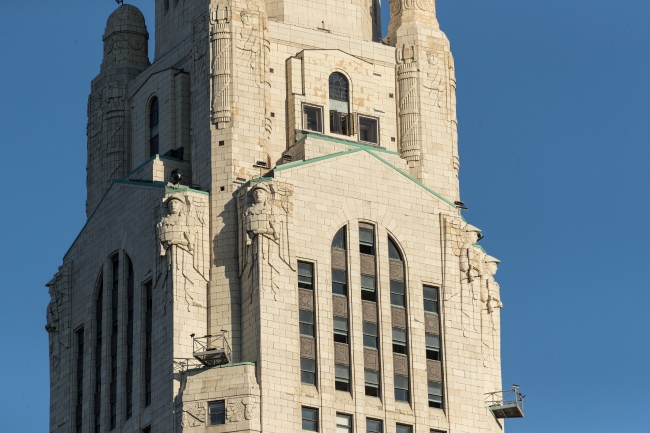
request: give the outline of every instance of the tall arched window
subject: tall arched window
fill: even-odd
[[[134,284],[134,271],[132,262],[128,255],[125,254],[127,269],[127,358],[125,379],[126,385],[125,393],[126,401],[126,418],[129,419],[133,416],[133,383],[134,361],[134,311],[135,307]]]
[[[158,98],[154,97],[150,105],[149,119],[150,127],[150,141],[149,156],[152,157],[159,153],[159,105]]]
[[[394,391],[396,401],[410,402],[409,354],[408,345],[408,324],[406,308],[406,295],[405,272],[404,268],[403,255],[394,240],[388,237],[388,242],[390,285],[390,292],[392,323],[393,355],[394,359],[395,371],[394,383],[395,387]]]
[[[103,272],[99,275],[97,297],[95,303],[95,336],[94,373],[95,384],[94,385],[94,432],[99,433],[101,430],[101,416],[102,400],[101,396],[102,390],[102,355],[103,333]]]
[[[342,74],[338,72],[333,72],[329,78],[329,95],[330,117],[330,132],[339,134],[350,135],[351,131],[349,108],[349,83],[346,77]]]

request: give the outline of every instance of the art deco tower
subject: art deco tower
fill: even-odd
[[[88,220],[64,257],[62,266],[48,286],[52,297],[47,313],[51,364],[51,432],[285,432],[289,431],[413,433],[448,432],[502,432],[502,418],[521,414],[517,403],[510,409],[486,399],[486,394],[501,390],[499,286],[494,279],[498,262],[479,247],[480,230],[466,223],[460,214],[454,65],[448,41],[439,28],[433,0],[392,0],[388,38],[380,40],[379,0],[156,0],[155,62],[148,62],[148,34],[142,14],[132,5],[122,5],[109,17],[104,36],[104,60],[91,88],[88,112]]]

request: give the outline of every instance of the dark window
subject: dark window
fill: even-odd
[[[299,327],[301,335],[310,337],[314,337],[314,313],[315,312],[301,309],[299,311]]]
[[[432,360],[440,360],[440,339],[438,335],[432,334],[427,333],[425,336],[426,340],[426,358]]]
[[[365,142],[377,144],[379,143],[378,135],[378,119],[364,116],[358,116],[359,128],[359,140]]]
[[[431,433],[447,433],[444,431],[435,429],[431,429],[430,432]]]
[[[391,304],[395,306],[405,307],[405,294],[404,283],[401,281],[390,280]]]
[[[345,135],[350,135],[352,131],[351,130],[351,115],[349,114],[334,110],[330,110],[330,132]]]
[[[362,299],[367,301],[376,302],[377,300],[375,277],[366,275],[361,275],[361,290],[362,288],[361,297]]]
[[[335,72],[330,75],[329,80],[329,99],[331,99],[339,101],[348,102],[349,98],[349,84],[347,79],[342,73]]]
[[[363,321],[363,341],[364,347],[375,349],[379,348],[378,347],[378,331],[376,323],[368,322]]]
[[[338,413],[336,415],[336,433],[352,433],[353,429],[352,424],[352,416]]]
[[[314,106],[307,105],[303,105],[303,129],[318,132],[323,132],[322,123],[322,108]]]
[[[423,290],[424,292],[424,307],[425,311],[438,314],[439,312],[438,297],[438,288],[430,286],[424,286]]]
[[[335,389],[341,391],[350,391],[350,377],[349,366],[344,365],[340,364],[335,364]]]
[[[149,117],[150,123],[150,157],[152,157],[159,153],[159,105],[158,98],[154,97],[150,105],[150,113]]]
[[[304,262],[298,262],[298,287],[305,289],[313,290],[313,264]]]
[[[212,401],[208,402],[209,416],[209,425],[218,425],[225,424],[226,418],[225,400],[219,400],[217,401]]]
[[[412,433],[412,427],[408,425],[401,424],[397,424],[396,429],[396,433]]]
[[[403,259],[401,253],[399,249],[392,239],[388,238],[389,252],[389,258],[391,259],[403,261]]]
[[[376,371],[368,370],[364,370],[365,390],[365,395],[376,397],[380,397],[379,373]]]
[[[442,383],[438,382],[428,381],[428,395],[429,407],[442,408],[443,403],[442,392]]]
[[[393,353],[407,354],[406,330],[401,328],[394,327],[392,328],[393,346]]]
[[[301,357],[300,361],[301,371],[301,383],[311,385],[316,385],[316,361],[312,359],[306,358]]]
[[[340,295],[347,296],[347,275],[346,271],[334,269],[332,269],[332,293]]]
[[[151,433],[151,428],[152,427],[148,426],[142,429],[142,433]]]
[[[347,318],[339,317],[335,315],[333,319],[334,325],[334,341],[340,343],[348,344],[348,323]]]
[[[75,418],[75,429],[76,433],[81,433],[83,425],[83,390],[84,346],[84,329],[82,328],[76,332],[77,357],[76,362],[76,395]]]
[[[153,321],[153,299],[152,282],[149,281],[144,284],[145,304],[145,321],[144,325],[145,331],[145,340],[144,369],[145,375],[144,379],[145,397],[145,407],[149,406],[152,401],[152,343]]]
[[[94,408],[94,433],[100,433],[101,429],[101,411],[102,401],[101,397],[102,383],[102,354],[103,332],[103,275],[100,275],[100,285],[96,302],[95,311],[96,330],[95,337],[95,365]]]
[[[127,359],[125,384],[126,392],[126,418],[131,419],[133,412],[133,384],[134,362],[134,281],[133,266],[131,260],[127,257],[128,268],[127,283]]]
[[[382,421],[378,420],[370,419],[366,418],[366,432],[369,433],[382,433]]]
[[[302,406],[302,429],[310,431],[318,432],[318,409],[310,408]]]
[[[110,380],[110,430],[116,428],[117,414],[117,382],[118,376],[117,372],[118,364],[118,345],[119,331],[118,327],[119,317],[119,255],[117,254],[112,257],[112,279],[111,302],[111,328],[110,351],[110,363],[111,367]]]
[[[409,382],[408,378],[400,375],[394,375],[395,385],[395,401],[409,402]]]
[[[342,227],[336,234],[332,242],[332,248],[336,248],[345,250],[346,248],[346,232],[345,227]]]
[[[367,228],[360,228],[359,233],[360,248],[360,252],[364,254],[373,255],[375,254],[374,243],[374,230]]]

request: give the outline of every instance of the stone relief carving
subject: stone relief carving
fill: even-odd
[[[198,307],[204,306],[195,300],[192,294],[204,289],[198,288],[208,282],[202,248],[197,248],[197,242],[203,240],[206,223],[204,203],[193,201],[186,195],[175,193],[170,195],[164,200],[167,207],[167,214],[160,219],[156,226],[159,252],[159,256],[165,259],[166,265],[164,271],[163,287],[168,280],[179,285],[177,293],[182,293],[189,312],[191,306]],[[174,289],[173,284],[167,295],[170,300]]]
[[[427,52],[427,59],[428,63],[426,77],[423,84],[425,88],[429,90],[429,98],[431,98],[431,104],[441,108],[442,96],[446,88],[444,80],[445,79],[443,65],[436,54],[432,52]]]
[[[301,336],[300,340],[301,356],[306,358],[315,359],[316,352],[315,347],[315,340],[312,338]]]
[[[277,278],[282,266],[295,270],[289,240],[289,223],[292,212],[292,206],[290,199],[293,191],[290,186],[271,182],[255,183],[249,192],[245,190],[240,191],[238,205],[240,216],[240,276],[245,275],[250,278],[251,284],[250,290],[251,302],[253,296],[260,287],[270,288],[276,300],[281,289]],[[270,279],[266,285],[261,279],[260,264],[267,263],[271,268]],[[253,203],[248,204],[251,198]]]
[[[305,310],[312,311],[314,310],[313,293],[311,290],[299,289],[299,308]]]
[[[394,0],[390,2],[390,12],[391,16],[395,16],[399,14],[404,10],[411,10],[415,9],[428,12],[435,12],[435,0]]]
[[[366,348],[364,348],[364,365],[365,369],[376,371],[380,370],[379,369],[379,360],[378,351]]]
[[[244,403],[245,405],[244,417],[246,420],[250,420],[259,418],[259,403],[257,397],[248,397],[248,403]]]
[[[400,156],[408,161],[419,161],[421,152],[419,140],[420,116],[419,111],[418,78],[417,51],[414,46],[409,47],[404,46],[396,50],[397,60],[397,76],[399,96],[398,112],[400,129]]]
[[[231,122],[230,84],[231,80],[231,9],[226,6],[219,5],[210,12],[211,69],[210,67],[212,95],[211,100],[211,117],[214,124]]]
[[[240,422],[244,420],[244,414],[245,408],[244,401],[239,398],[235,399],[229,399],[227,409],[227,422]]]
[[[206,411],[205,406],[203,402],[194,402],[190,403],[183,404],[180,413],[180,420],[179,422],[181,427],[199,427],[205,424],[206,418]]]
[[[484,365],[487,365],[490,360],[497,361],[497,340],[498,336],[497,321],[494,313],[503,307],[499,293],[500,289],[498,284],[494,279],[500,260],[486,254],[482,262],[481,283],[481,322]]]
[[[349,345],[335,342],[334,347],[335,345],[335,363],[345,365],[350,365]]]
[[[439,382],[443,381],[442,380],[442,370],[440,361],[431,360],[427,360],[427,372],[428,380]]]

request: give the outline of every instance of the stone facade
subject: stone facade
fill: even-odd
[[[156,0],[156,61],[150,65],[147,52],[148,33],[141,13],[131,5],[120,6],[107,22],[102,70],[92,84],[88,114],[88,219],[48,287],[52,298],[46,314],[51,366],[51,432],[282,432],[303,430],[301,407],[317,409],[318,432],[335,432],[337,413],[351,416],[353,428],[364,432],[367,419],[380,420],[384,432],[393,433],[399,423],[416,432],[501,432],[503,427],[485,406],[485,393],[501,390],[499,314],[502,306],[494,277],[499,262],[479,246],[480,231],[460,216],[454,64],[448,41],[435,20],[435,0],[392,0],[389,36],[380,42],[379,2],[375,0],[335,0],[326,4],[305,0]],[[194,358],[193,337],[225,335],[230,363],[216,367],[203,367]],[[397,397],[398,378],[404,378],[407,398]],[[369,391],[367,373],[377,374],[376,392]],[[433,336],[439,348],[426,347]],[[308,372],[301,359],[315,366]]]

